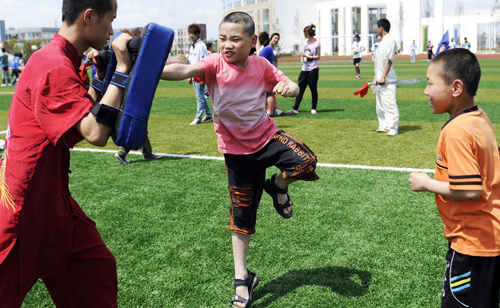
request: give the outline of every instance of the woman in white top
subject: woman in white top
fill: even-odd
[[[302,57],[303,64],[301,72],[298,79],[298,83],[300,91],[298,96],[296,98],[294,108],[286,112],[288,114],[299,114],[298,110],[303,97],[303,95],[307,86],[310,88],[312,97],[312,105],[311,114],[316,114],[316,111],[318,99],[317,85],[319,77],[319,70],[318,61],[320,58],[321,49],[319,40],[314,38],[315,34],[316,26],[312,24],[304,28],[304,35],[306,39],[304,46],[304,52],[298,53],[298,56]]]

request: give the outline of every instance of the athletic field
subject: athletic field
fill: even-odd
[[[374,132],[378,125],[375,110],[375,97],[371,91],[363,98],[352,95],[360,86],[373,78],[373,62],[366,56],[361,65],[362,80],[356,80],[351,60],[320,62],[318,115],[310,115],[310,93],[308,88],[298,114],[275,118],[280,128],[301,138],[318,155],[320,180],[316,182],[298,182],[291,185],[290,196],[294,203],[294,217],[287,221],[275,213],[270,196],[263,195],[257,222],[257,231],[250,246],[248,266],[262,278],[254,293],[254,307],[439,307],[447,244],[442,235],[442,225],[431,193],[412,193],[407,182],[411,169],[430,171],[434,168],[435,149],[441,126],[448,120],[447,115],[433,115],[424,93],[425,82],[398,86],[397,96],[400,113],[399,136],[391,137]],[[229,202],[224,164],[218,151],[212,123],[189,126],[194,117],[196,106],[193,88],[183,82],[160,82],[153,105],[149,126],[149,135],[155,153],[166,154],[162,159],[146,162],[141,155],[129,154],[130,164],[122,166],[113,155],[117,149],[111,141],[104,149],[110,152],[94,152],[103,149],[81,142],[72,153],[70,182],[72,194],[89,216],[95,220],[102,236],[118,262],[119,307],[229,307],[234,292],[231,238],[227,228]],[[476,101],[488,114],[500,138],[500,60],[481,59],[482,77]],[[394,63],[399,80],[425,76],[428,63],[425,59],[410,64],[409,58]],[[40,280],[27,296],[23,307],[54,307]],[[0,98],[0,130],[6,130],[8,109],[12,95],[4,93]],[[296,62],[283,62],[278,66],[293,80],[297,80],[301,65]],[[278,98],[278,105],[284,112],[292,107],[294,100]],[[277,172],[276,168],[267,170],[269,175]],[[0,88],[5,93],[14,88]]]

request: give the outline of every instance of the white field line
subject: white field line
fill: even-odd
[[[13,92],[0,92],[0,96],[1,94],[6,95],[12,95],[15,93]]]
[[[319,163],[316,165],[320,167],[335,168],[360,169],[367,170],[395,171],[404,172],[420,172],[433,173],[436,172],[432,169],[403,168],[393,167],[374,166],[352,165],[333,164],[323,163]],[[199,159],[212,160],[216,160],[223,161],[225,158],[221,157],[206,156],[192,155],[174,154],[162,153],[154,153],[165,157],[182,158]],[[72,151],[91,152],[110,153],[114,154],[118,151],[115,150],[93,149],[87,148],[73,148]],[[143,154],[138,151],[132,151],[128,154],[141,155]]]

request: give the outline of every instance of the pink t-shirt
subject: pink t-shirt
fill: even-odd
[[[266,114],[265,104],[266,100],[266,92],[271,92],[279,81],[284,81],[288,79],[284,74],[264,58],[256,56],[249,56],[247,67],[243,69],[225,61],[221,53],[214,53],[196,63],[201,68],[201,80],[206,83],[214,108],[214,126],[218,141],[218,152],[238,155],[255,153],[264,147],[278,130],[275,121]]]

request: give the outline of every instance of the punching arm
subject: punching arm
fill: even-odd
[[[162,80],[166,80],[175,81],[182,80],[194,77],[200,77],[201,73],[200,68],[196,65],[191,65],[185,64],[176,63],[172,64],[169,64],[165,66],[162,72],[161,77]]]

